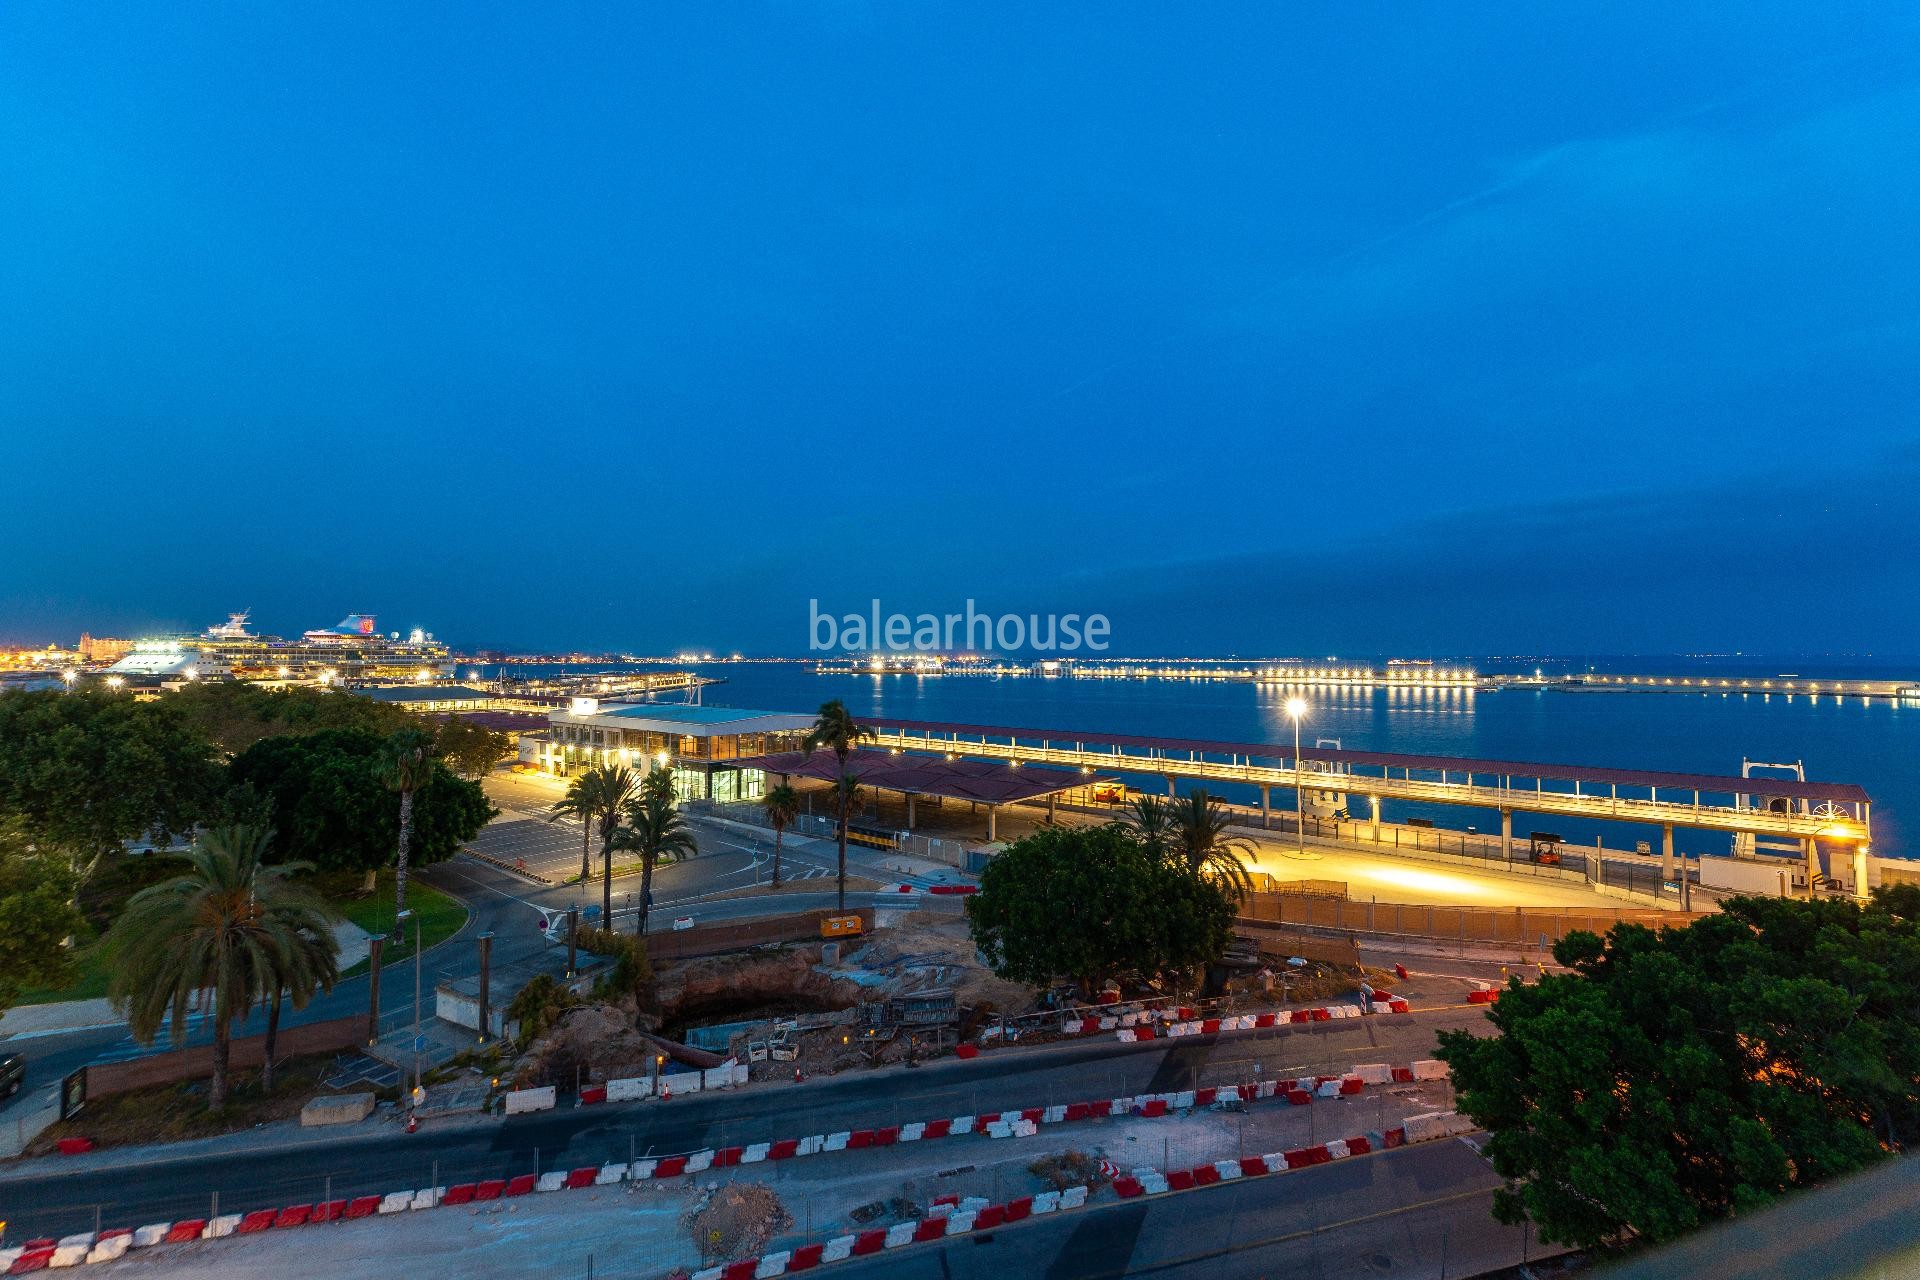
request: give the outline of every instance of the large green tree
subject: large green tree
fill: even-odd
[[[1235,911],[1231,894],[1214,879],[1148,849],[1131,831],[1118,826],[1090,828],[1043,828],[1010,844],[985,868],[978,893],[968,897],[966,909],[973,939],[997,975],[1038,987],[1063,977],[1076,981],[1088,993],[1103,979],[1132,970],[1147,975],[1197,970],[1217,960],[1230,942]]]
[[[1782,1192],[1849,1172],[1888,1154],[1911,1149],[1920,1129],[1920,888],[1877,892],[1869,903],[1740,898],[1684,929],[1618,925],[1603,938],[1576,931],[1557,944],[1554,957],[1571,972],[1507,988],[1489,1014],[1495,1037],[1442,1031],[1439,1056],[1450,1064],[1460,1110],[1492,1132],[1486,1151],[1508,1184],[1495,1203],[1503,1221],[1531,1218],[1545,1239],[1584,1247],[1633,1239],[1665,1241],[1707,1222],[1754,1210]]]
[[[71,691],[12,691],[0,695],[0,815],[17,817],[33,842],[67,857],[77,890],[92,874],[102,858],[145,836],[164,840],[187,834],[216,809],[223,788],[214,750],[168,698],[144,703],[102,688]]]
[[[476,780],[484,777],[512,753],[512,742],[506,734],[459,715],[451,715],[435,732],[435,752],[456,775]]]
[[[227,755],[237,755],[263,738],[310,733],[328,729],[358,730],[383,736],[424,725],[422,718],[404,708],[339,691],[306,687],[272,688],[250,681],[196,681],[164,698],[191,727]]]
[[[272,861],[306,861],[323,870],[351,870],[371,874],[391,864],[397,856],[401,795],[388,787],[386,738],[355,730],[325,730],[301,736],[264,738],[235,759],[229,770],[234,785],[270,814],[274,829]],[[418,866],[445,860],[480,830],[495,812],[477,783],[455,778],[439,761],[429,760],[413,796],[409,844],[409,863]]]
[[[18,819],[0,820],[0,1014],[12,1005],[25,986],[59,987],[70,977],[71,955],[68,943],[83,922],[74,904],[74,875],[67,858],[35,845]]]

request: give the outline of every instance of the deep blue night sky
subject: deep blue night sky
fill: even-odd
[[[694,6],[86,5],[14,2],[0,11],[0,638],[43,640],[207,624],[244,605],[282,635],[361,609],[471,645],[802,650],[809,597],[828,606],[1107,612],[1118,652],[1919,651],[1920,11],[1909,5],[1160,6],[835,3]]]

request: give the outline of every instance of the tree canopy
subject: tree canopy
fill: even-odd
[[[213,751],[171,698],[145,703],[105,690],[15,691],[0,695],[0,815],[16,815],[31,839],[68,857],[77,884],[85,882],[102,856],[146,835],[165,840],[188,833],[215,805],[222,789],[221,773]]]
[[[69,979],[71,953],[64,943],[79,929],[83,920],[73,904],[74,874],[66,858],[35,846],[18,820],[0,820],[0,1014],[12,1005],[25,986],[59,987]]]
[[[189,727],[229,755],[237,755],[263,738],[310,733],[330,729],[355,729],[382,736],[423,725],[421,718],[404,708],[345,693],[304,687],[272,688],[248,681],[197,681],[168,695],[164,701],[173,706]]]
[[[383,772],[387,739],[358,730],[325,730],[301,736],[265,738],[234,759],[230,771],[234,784],[267,806],[274,830],[272,861],[308,861],[324,870],[371,871],[388,865],[397,855],[401,794],[387,787]],[[471,839],[495,812],[477,784],[456,777],[438,760],[429,760],[413,799],[409,861],[419,866],[450,858],[464,841]]]
[[[435,735],[435,750],[455,775],[473,779],[482,778],[511,753],[512,745],[506,734],[456,714],[451,716],[440,726]]]
[[[1914,1144],[1920,1128],[1920,888],[1877,891],[1869,903],[1740,898],[1684,929],[1619,925],[1605,936],[1573,932],[1555,946],[1555,958],[1572,972],[1505,989],[1489,1015],[1497,1037],[1442,1031],[1439,1055],[1451,1065],[1460,1110],[1492,1132],[1486,1152],[1508,1183],[1495,1208],[1505,1222],[1531,1217],[1543,1238],[1583,1247],[1630,1238],[1664,1241],[1709,1221],[1752,1210],[1785,1191],[1843,1174]]]
[[[978,893],[967,898],[967,913],[974,941],[998,975],[1039,987],[1066,976],[1089,988],[1101,980],[1133,969],[1145,974],[1196,969],[1216,961],[1229,943],[1236,908],[1223,886],[1175,859],[1153,853],[1128,829],[1110,826],[1095,828],[1044,828],[1016,841],[987,865]]]

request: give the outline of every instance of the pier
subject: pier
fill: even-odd
[[[1386,799],[1497,811],[1502,855],[1511,859],[1514,814],[1556,815],[1648,825],[1662,831],[1662,862],[1672,868],[1676,827],[1795,843],[1805,855],[1810,879],[1818,875],[1818,845],[1839,845],[1852,857],[1856,886],[1868,884],[1866,861],[1871,841],[1871,799],[1855,784],[1503,761],[1323,748],[1302,748],[1297,759],[1289,746],[875,718],[875,746],[883,749],[1078,768],[1083,771],[1164,777],[1171,795],[1176,778],[1235,783],[1258,788],[1263,814],[1270,812],[1273,788],[1296,789],[1331,808],[1330,796],[1362,795],[1369,803],[1370,815],[1351,819],[1379,836],[1381,803]]]

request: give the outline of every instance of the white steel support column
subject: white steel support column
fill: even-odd
[[[1510,809],[1502,808],[1500,812],[1501,822],[1501,853],[1503,859],[1510,862],[1512,858],[1512,813]]]
[[[1381,800],[1377,795],[1371,795],[1367,797],[1371,808],[1371,839],[1376,843],[1380,840]]]
[[[988,824],[988,841],[993,843],[997,838],[996,826],[997,806],[989,804],[987,808]]]
[[[1260,796],[1262,825],[1263,829],[1270,828],[1270,784],[1261,784],[1260,789]]]
[[[1868,875],[1869,869],[1867,847],[1865,843],[1855,843],[1852,859],[1854,888],[1854,894],[1856,898],[1864,901],[1869,895]]]
[[[1663,882],[1675,879],[1674,829],[1671,823],[1662,825],[1661,865]]]

